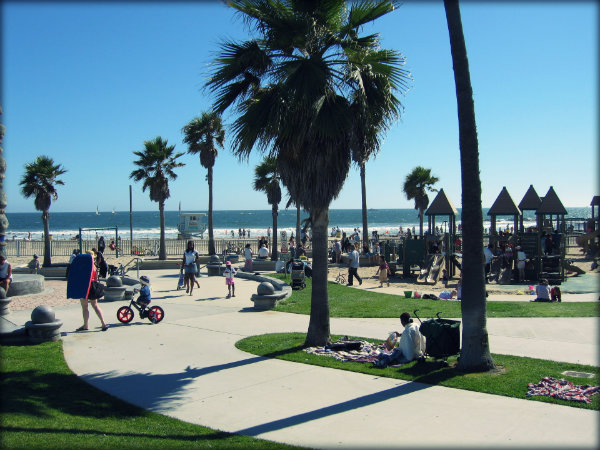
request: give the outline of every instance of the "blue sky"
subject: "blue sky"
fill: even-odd
[[[51,211],[129,210],[129,185],[133,185],[133,209],[154,211],[157,207],[130,177],[135,151],[143,150],[143,142],[162,135],[177,151],[186,152],[180,128],[209,108],[214,98],[202,88],[221,39],[245,39],[249,36],[240,18],[220,2],[64,2],[2,2],[2,121],[7,128],[3,146],[7,165],[5,185],[9,212],[34,212],[33,200],[23,199],[18,185],[26,163],[45,153],[68,170]],[[565,206],[587,206],[600,191],[598,184],[598,2],[462,2],[461,9],[477,114],[483,206],[489,208],[505,185],[517,204],[531,184],[542,197],[552,185]],[[387,133],[380,153],[367,164],[367,203],[369,208],[413,208],[402,192],[403,179],[418,164],[430,169],[454,205],[461,207],[460,174],[455,92],[447,26],[442,2],[407,2],[394,12],[363,30],[380,32],[384,47],[402,51],[413,77],[411,90],[401,98],[405,109],[401,120]],[[262,158],[258,153],[247,162],[239,162],[226,146],[215,161],[214,209],[269,209],[265,195],[252,190],[253,169]],[[166,209],[207,210],[206,172],[195,155],[185,155],[176,181],[172,183]],[[339,197],[332,202],[331,208],[360,208],[360,177],[353,167]]]

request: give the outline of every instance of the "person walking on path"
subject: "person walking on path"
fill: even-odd
[[[348,282],[347,286],[353,286],[353,278],[355,277],[359,281],[359,285],[362,285],[362,280],[358,274],[359,260],[360,256],[358,250],[359,245],[360,244],[356,243],[355,247],[349,254],[349,267]]]
[[[104,319],[103,313],[98,304],[98,299],[93,299],[89,298],[92,289],[90,285],[90,287],[86,298],[81,298],[80,301],[82,309],[83,321],[83,325],[75,330],[78,331],[87,331],[89,328],[89,313],[88,304],[92,304],[91,305],[101,322],[102,326],[101,330],[105,331],[109,328]],[[90,284],[91,285],[92,281],[98,281],[98,275],[95,264],[92,262],[92,274]],[[88,255],[81,255],[84,256],[88,256],[93,259],[92,253]]]
[[[227,298],[235,297],[235,283],[234,276],[235,278],[236,269],[232,267],[231,262],[227,260],[225,269],[223,275],[226,279],[226,284],[228,288],[228,293]]]
[[[199,256],[198,252],[194,248],[194,240],[189,240],[187,244],[187,248],[184,253],[182,263],[182,271],[184,271],[184,282],[186,289],[186,293],[189,293],[191,296],[194,286],[195,282],[199,288],[199,285],[196,280],[195,277],[197,269],[197,263]]]

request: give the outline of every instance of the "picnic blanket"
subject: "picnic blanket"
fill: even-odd
[[[321,356],[333,357],[340,361],[367,362],[373,362],[377,360],[381,354],[389,355],[390,353],[385,348],[384,343],[376,344],[364,340],[356,341],[351,341],[340,337],[334,344],[343,344],[349,342],[360,342],[361,345],[359,350],[335,350],[326,346],[308,347],[303,350],[304,352]]]
[[[540,383],[528,383],[528,391],[526,395],[527,397],[534,396],[547,396],[565,400],[591,403],[590,396],[599,392],[600,392],[600,386],[580,385],[575,385],[571,382],[563,379],[558,380],[551,377],[545,377],[541,379]]]

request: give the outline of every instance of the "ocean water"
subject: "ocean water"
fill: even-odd
[[[118,227],[118,233],[124,239],[130,238],[130,211],[102,212],[54,212],[50,211],[50,231],[54,239],[70,239],[79,233],[79,228],[97,228]],[[213,211],[213,221],[215,238],[229,237],[232,229],[237,237],[239,228],[250,230],[250,237],[266,236],[268,227],[272,227],[272,217],[271,210],[240,210],[224,211]],[[419,223],[417,211],[413,209],[368,209],[369,232],[377,231],[381,237],[386,234],[396,235],[400,228],[414,227],[418,231]],[[6,239],[21,239],[28,238],[31,232],[31,239],[41,239],[44,230],[40,212],[32,213],[6,213],[9,223]],[[133,238],[158,238],[160,234],[159,210],[154,211],[132,211]],[[346,232],[353,232],[354,228],[362,228],[361,209],[331,209],[330,214],[330,228],[335,226]],[[295,231],[296,217],[296,209],[280,210],[278,217],[278,230],[287,232],[288,236]],[[177,239],[179,211],[165,211],[166,238]],[[591,208],[567,208],[567,218],[591,218]],[[497,228],[502,229],[513,225],[513,217],[497,217]],[[533,212],[527,210],[524,221],[527,226],[535,225],[536,218]],[[484,228],[490,228],[489,218],[486,207],[483,211]],[[436,216],[436,224],[443,229],[446,225],[443,216]],[[98,230],[98,235],[113,236],[115,230]],[[96,231],[83,232],[83,238],[95,239]],[[309,216],[306,212],[301,212],[301,220]],[[460,210],[456,222],[460,224]],[[423,225],[427,230],[427,216]],[[205,211],[181,211],[185,212],[207,212]]]

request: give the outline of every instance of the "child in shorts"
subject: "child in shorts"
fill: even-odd
[[[228,288],[228,293],[227,298],[235,297],[235,283],[234,279],[236,271],[237,270],[231,266],[231,261],[226,261],[226,267],[222,275],[226,277],[226,284]]]

